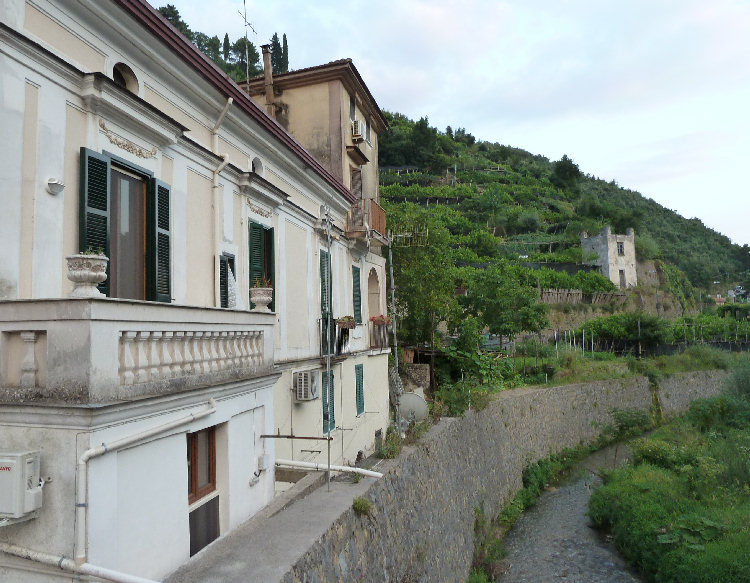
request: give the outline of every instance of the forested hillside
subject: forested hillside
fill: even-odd
[[[733,245],[727,237],[707,227],[698,218],[687,219],[636,192],[586,174],[566,155],[557,163],[517,148],[477,140],[463,128],[453,130],[450,126],[443,132],[429,126],[426,117],[415,122],[400,114],[385,112],[392,128],[380,138],[381,194],[390,203],[412,201],[422,204],[442,200],[494,236],[503,256],[529,255],[529,260],[566,261],[580,259],[578,244],[580,231],[595,233],[608,224],[618,233],[632,226],[635,230],[639,260],[663,259],[681,269],[695,286],[708,287],[715,279],[727,284],[747,281],[750,265],[750,247]],[[409,167],[408,171],[393,172],[392,167]]]
[[[402,340],[408,344],[435,344],[435,333],[441,321],[458,335],[458,348],[475,346],[480,330],[509,337],[546,328],[546,306],[537,303],[538,288],[571,288],[583,290],[584,294],[614,290],[612,283],[597,272],[569,269],[570,273],[550,269],[557,263],[580,264],[589,258],[581,256],[580,232],[598,233],[607,224],[620,234],[630,227],[635,229],[638,260],[656,260],[666,280],[666,287],[681,304],[683,313],[694,311],[698,294],[692,286],[707,288],[718,280],[725,286],[747,282],[750,265],[750,249],[732,244],[726,237],[704,226],[698,219],[686,219],[638,193],[583,173],[567,155],[555,162],[517,148],[477,140],[463,128],[439,132],[424,118],[415,122],[399,114],[386,113],[391,127],[380,139],[381,200],[388,213],[388,224],[394,235],[394,267],[397,285],[397,306]]]

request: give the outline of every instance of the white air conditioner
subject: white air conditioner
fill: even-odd
[[[363,120],[357,120],[352,120],[352,138],[355,140],[360,140],[364,139],[365,128],[365,124]]]
[[[318,376],[315,371],[298,371],[293,373],[293,388],[295,395],[296,401],[308,401],[316,399],[319,395],[318,384]]]
[[[40,483],[40,451],[25,451],[17,452],[0,451],[0,519],[16,519],[21,518],[36,510],[42,506],[42,487]]]

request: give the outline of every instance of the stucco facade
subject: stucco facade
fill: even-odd
[[[334,463],[345,463],[373,447],[375,433],[388,423],[387,345],[366,317],[385,312],[385,259],[370,249],[368,236],[351,236],[346,221],[358,199],[344,182],[296,141],[143,0],[9,0],[0,7],[0,83],[3,88],[0,153],[0,249],[0,450],[40,450],[44,503],[37,513],[20,522],[0,520],[0,550],[12,545],[151,579],[162,578],[205,544],[242,523],[274,496],[274,458],[325,461],[323,398],[298,400],[292,391],[294,373],[307,370],[320,382],[325,350],[335,350],[330,398],[337,414],[328,429]],[[103,297],[73,300],[64,257],[98,247],[110,258]],[[328,257],[325,208],[330,215],[331,317],[362,313],[356,326],[328,348],[322,340],[321,257]],[[0,551],[0,580],[14,582],[75,580],[77,575]],[[249,289],[258,278],[271,280],[274,292],[272,311],[250,310]],[[279,433],[320,437],[305,444],[267,437]]]
[[[387,130],[387,122],[373,97],[350,59],[341,59],[324,65],[252,79],[249,84],[250,95],[260,105],[266,108],[287,131],[316,157],[332,174],[338,178],[360,199],[368,201],[363,207],[364,220],[373,232],[375,245],[385,243],[385,233],[378,221],[378,215],[383,212],[379,207],[378,135]]]
[[[637,286],[637,267],[635,249],[635,237],[633,228],[627,229],[626,234],[613,234],[610,227],[605,227],[600,235],[590,236],[584,232],[581,236],[581,244],[584,255],[595,253],[597,258],[590,263],[599,265],[602,273],[621,289]]]

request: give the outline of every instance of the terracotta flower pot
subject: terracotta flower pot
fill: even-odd
[[[98,284],[106,280],[107,276],[106,272],[108,260],[108,256],[95,254],[77,254],[66,257],[68,271],[67,278],[74,283],[74,290],[69,296],[73,298],[95,298],[106,297],[97,288]]]

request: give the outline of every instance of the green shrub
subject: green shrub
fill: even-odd
[[[392,459],[397,457],[401,450],[401,441],[396,429],[391,425],[387,430],[385,439],[376,450],[376,456],[382,459]]]
[[[675,469],[695,464],[696,460],[696,455],[685,448],[679,445],[651,438],[634,440],[630,443],[630,447],[633,457],[634,464],[649,463],[660,468],[671,469]]]
[[[727,382],[727,387],[730,393],[750,400],[750,361],[745,361],[738,364],[732,371]]]
[[[362,497],[355,497],[353,501],[352,507],[355,513],[359,515],[367,515],[371,514],[373,508],[373,504],[368,498]]]

